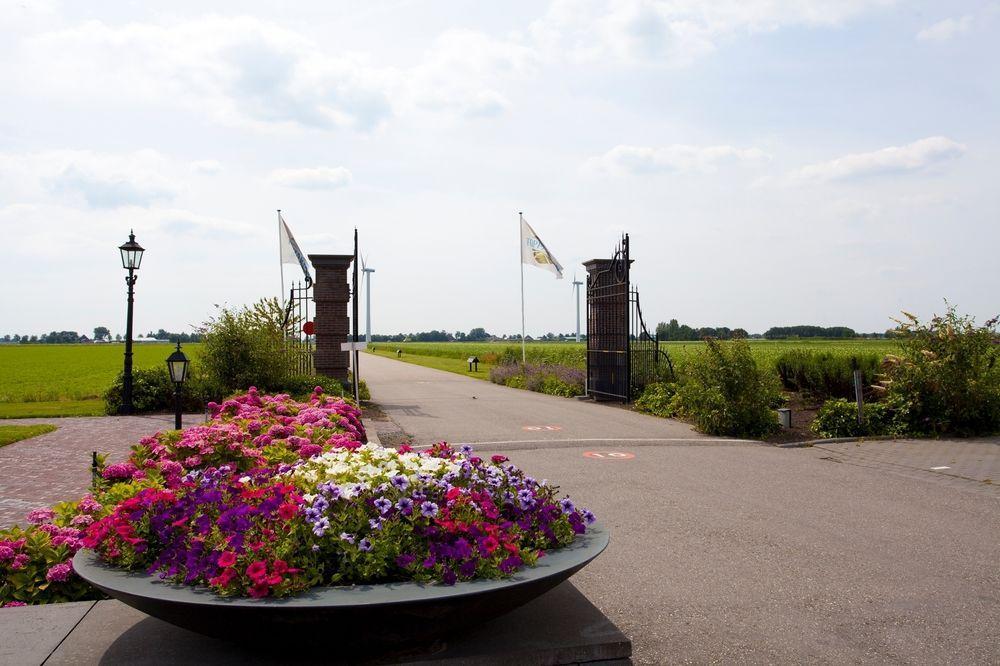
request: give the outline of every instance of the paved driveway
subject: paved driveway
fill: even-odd
[[[701,437],[682,424],[607,407],[534,394],[366,355],[362,372],[385,411],[420,444],[436,441],[475,442],[481,452],[503,451],[533,475],[553,479],[580,504],[593,509],[612,532],[612,544],[602,557],[574,577],[575,585],[632,638],[637,663],[777,662],[782,663],[998,663],[1000,654],[1000,488],[992,484],[1000,475],[1000,440],[958,441],[874,442],[807,449],[788,449]],[[560,430],[523,430],[536,425],[556,425]],[[958,471],[931,470],[944,465]]]

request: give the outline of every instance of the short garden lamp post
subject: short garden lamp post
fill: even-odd
[[[174,393],[175,397],[175,429],[181,429],[182,425],[182,413],[181,392],[183,383],[187,380],[190,361],[181,350],[180,343],[178,340],[176,350],[168,357],[166,361],[170,378],[174,385],[175,389]]]
[[[125,344],[123,382],[123,396],[121,410],[123,414],[131,414],[133,410],[132,387],[132,346],[134,287],[136,279],[135,273],[140,266],[144,250],[135,240],[134,232],[130,231],[129,240],[119,247],[123,268],[128,271],[126,282],[128,288],[126,333]]]

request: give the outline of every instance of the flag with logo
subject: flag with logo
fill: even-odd
[[[312,282],[308,263],[288,226],[279,211],[278,213],[279,223],[279,237],[281,261],[282,265],[287,264],[298,264],[303,271],[306,281],[310,283]]]
[[[554,273],[557,279],[562,279],[562,267],[525,219],[521,215],[521,247],[522,263],[540,268]]]

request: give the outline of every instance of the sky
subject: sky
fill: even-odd
[[[848,325],[860,331],[884,331],[901,309],[927,317],[951,303],[982,321],[1000,312],[1000,75],[1000,4],[993,2],[893,2],[889,0],[654,0],[522,2],[215,2],[41,2],[0,0],[0,227],[5,276],[0,286],[0,334],[125,327],[125,283],[117,249],[132,228],[146,251],[136,286],[136,330],[191,330],[222,305],[238,306],[281,291],[276,211],[279,207],[305,254],[349,254],[354,227],[372,269],[372,330],[383,333],[437,329],[513,334],[520,330],[519,210],[565,269],[565,280],[525,267],[527,333],[568,332],[576,327],[572,282],[588,258],[609,257],[622,233],[630,233],[634,272],[648,326],[674,317],[693,326],[722,325],[760,332],[778,324]],[[286,280],[302,272],[288,264]]]

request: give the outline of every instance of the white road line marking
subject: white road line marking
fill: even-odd
[[[948,466],[938,466],[930,468],[933,471],[946,470],[951,468]]]

